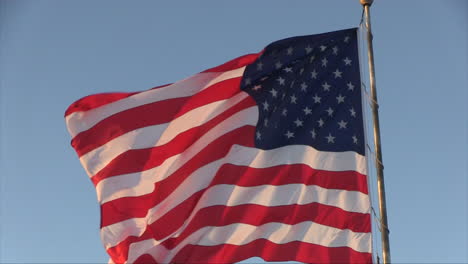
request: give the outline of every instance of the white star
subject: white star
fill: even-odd
[[[309,132],[312,134],[312,138],[315,139],[316,137],[316,133],[314,128],[313,130]]]
[[[344,42],[347,43],[349,42],[350,38],[351,37],[347,36],[344,38]]]
[[[263,68],[263,64],[264,63],[260,62],[258,63],[257,64],[257,70],[262,70]]]
[[[326,57],[322,59],[322,67],[326,67],[328,63],[328,61]]]
[[[340,103],[344,103],[345,96],[342,96],[340,93],[338,97],[336,97],[338,105]]]
[[[351,108],[350,110],[351,116],[356,117],[356,113],[354,109],[355,108]]]
[[[354,134],[352,138],[353,139],[353,143],[356,144],[358,143],[358,140],[356,136]]]
[[[261,133],[260,132],[256,132],[256,136],[257,140],[260,140],[261,138]]]
[[[252,89],[256,91],[262,88],[262,86],[260,85],[255,85]]]
[[[342,72],[339,71],[339,69],[336,69],[336,71],[332,73],[335,75],[335,78],[342,78]]]
[[[301,91],[306,91],[308,86],[307,85],[304,81],[301,85]]]
[[[347,85],[349,90],[354,91],[355,86],[350,82],[348,82]]]
[[[267,101],[266,100],[263,104],[263,109],[267,111],[269,109],[269,105]]]
[[[292,68],[291,67],[287,67],[283,69],[284,71],[289,73],[292,72]]]
[[[291,99],[291,103],[296,104],[297,102],[297,98],[294,94],[289,98]]]
[[[282,115],[285,116],[287,116],[287,109],[283,109],[282,111]]]
[[[277,91],[274,89],[273,89],[269,92],[273,95],[272,96],[276,98],[277,96]]]
[[[318,74],[315,69],[311,72],[311,74],[313,79],[317,79],[317,76]]]
[[[324,125],[324,121],[321,119],[320,119],[316,122],[318,122],[320,128],[321,127]]]
[[[314,97],[313,96],[314,102],[315,103],[320,103],[321,101],[321,97],[319,97],[316,93]]]
[[[275,65],[276,69],[280,69],[282,67],[282,63],[280,63],[279,61],[275,63]]]
[[[347,56],[343,61],[346,63],[344,64],[350,66],[352,61],[353,60],[350,60]]]
[[[295,81],[294,79],[291,83],[290,87],[294,87],[293,86],[295,82]]]
[[[326,111],[330,117],[331,116],[332,116],[334,111],[330,106]]]
[[[304,68],[301,68],[300,71],[300,75],[302,75],[304,71]]]
[[[306,116],[307,115],[312,114],[312,110],[307,107],[303,109],[303,110]]]
[[[306,50],[306,54],[310,54],[308,53],[312,52],[312,49],[309,44],[305,49]]]
[[[338,48],[339,47],[335,46],[333,48],[333,54],[336,55],[338,54]]]
[[[310,63],[312,63],[314,61],[315,57],[316,56],[311,56],[309,62]]]
[[[288,139],[291,138],[295,137],[294,136],[294,133],[293,133],[288,130],[286,134],[285,135]]]
[[[303,121],[302,121],[298,119],[297,119],[293,122],[295,123],[297,127],[302,127],[303,125]]]
[[[330,134],[326,137],[324,138],[327,138],[327,143],[334,143],[334,141],[335,137],[334,137],[329,133]]]
[[[268,119],[266,119],[268,118],[264,119],[264,126],[267,127],[268,127]]]
[[[331,85],[330,85],[326,82],[322,84],[323,89],[325,90],[323,91],[330,91],[330,89]]]
[[[287,55],[292,55],[293,51],[293,47],[289,47],[287,50]]]
[[[339,123],[338,121],[339,129],[346,129],[347,128],[346,125],[347,127],[347,122],[346,122],[343,120],[342,119]]]
[[[251,79],[250,78],[246,78],[245,81],[245,85],[250,85],[251,83]]]
[[[322,52],[326,50],[327,47],[323,45],[322,46],[321,44],[320,49]]]
[[[285,79],[281,77],[280,77],[276,80],[278,81],[280,85],[285,85]]]

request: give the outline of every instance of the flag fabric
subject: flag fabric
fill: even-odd
[[[101,240],[114,263],[234,263],[257,255],[267,261],[296,261],[310,263],[371,263],[371,222],[367,180],[360,72],[356,28],[328,33],[290,38],[269,44],[262,52],[243,56],[180,81],[141,92],[96,94],[80,99],[68,108],[65,115],[67,127],[72,137],[72,145],[96,189],[101,213]]]

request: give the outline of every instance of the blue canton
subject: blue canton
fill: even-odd
[[[358,56],[357,29],[353,28],[329,33],[307,36],[289,38],[275,42],[267,46],[261,56],[253,63],[247,67],[242,80],[241,88],[254,98],[259,108],[259,119],[256,129],[255,142],[257,147],[263,149],[272,149],[288,145],[308,145],[320,151],[331,151],[336,152],[353,151],[364,155],[365,151],[361,96],[361,83]]]

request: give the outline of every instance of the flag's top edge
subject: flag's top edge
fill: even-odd
[[[201,72],[201,73],[214,72],[223,72],[228,71],[246,66],[256,61],[264,52],[268,47],[280,45],[284,42],[289,42],[293,40],[299,40],[303,38],[308,38],[312,37],[318,39],[327,37],[332,33],[346,32],[358,30],[358,28],[351,28],[347,29],[324,33],[309,35],[291,37],[276,41],[268,45],[265,49],[258,53],[254,53],[241,56],[220,65]],[[101,93],[87,96],[80,99],[71,104],[65,111],[65,117],[66,117],[75,112],[85,112],[99,107],[131,96],[140,92],[131,92],[129,93],[121,92]],[[163,88],[171,84],[165,84],[167,85],[158,86],[151,89]]]
[[[76,112],[84,112],[106,105],[142,92],[143,91],[135,92],[126,93],[122,92],[108,93],[101,93],[87,96],[80,99],[76,101],[69,106],[65,112],[65,117],[66,117]],[[207,73],[220,72],[225,72],[237,69],[244,67],[249,64],[254,62],[261,54],[261,53],[244,55],[229,61],[221,65],[203,71],[199,74]],[[152,88],[152,89],[156,89],[165,87],[171,85],[171,84],[164,85]]]
[[[281,46],[282,43],[290,43],[295,41],[299,41],[303,39],[312,39],[317,42],[319,42],[328,38],[332,38],[337,35],[340,34],[347,34],[358,31],[358,27],[355,27],[351,28],[323,33],[308,35],[297,36],[285,38],[271,43],[266,46],[265,50],[272,46],[275,47]]]
[[[94,109],[107,104],[123,99],[138,93],[140,92],[110,92],[108,93],[102,93],[86,96],[76,101],[69,106],[65,112],[65,117],[75,112],[83,112]],[[156,89],[168,86],[171,84],[167,84],[158,86],[151,89]]]

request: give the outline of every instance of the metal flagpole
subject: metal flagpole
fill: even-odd
[[[378,113],[378,105],[376,88],[375,73],[373,48],[370,15],[370,7],[374,0],[359,0],[364,9],[365,17],[365,23],[367,30],[368,63],[369,67],[370,82],[371,104],[373,120],[373,129],[375,153],[376,153],[375,160],[377,172],[377,182],[379,203],[382,249],[383,264],[391,264],[390,256],[389,233],[387,218],[386,201],[383,170],[384,168],[382,158],[379,118]]]

